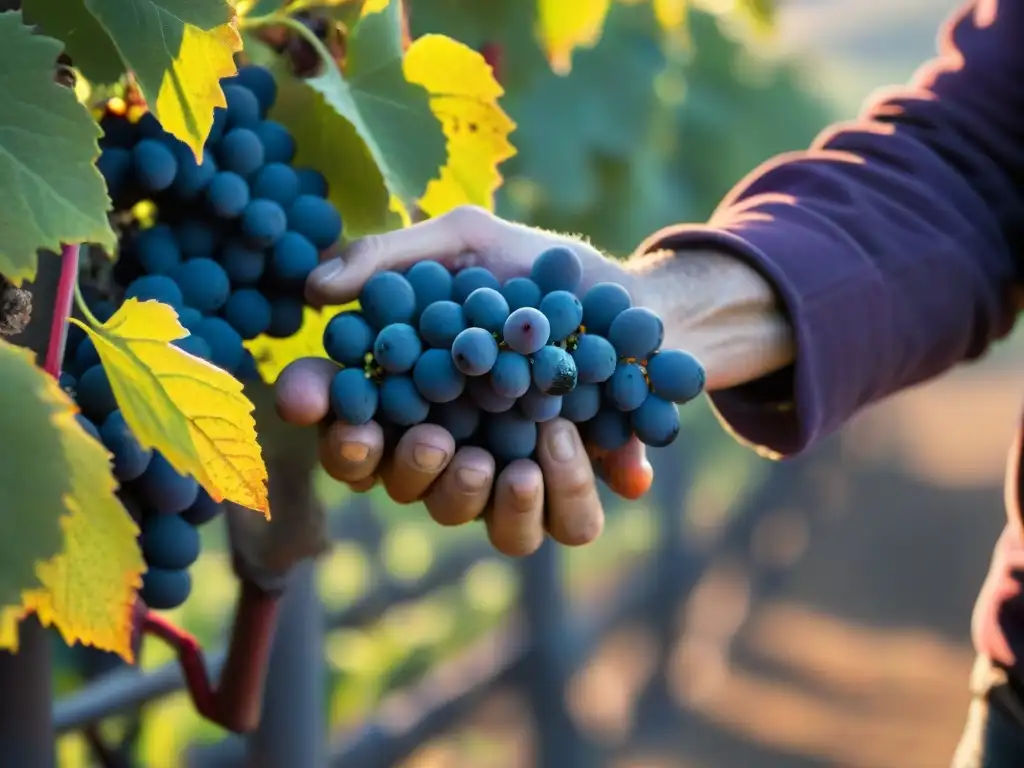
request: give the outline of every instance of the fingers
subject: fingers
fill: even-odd
[[[626,445],[600,458],[600,466],[603,477],[611,489],[617,494],[629,500],[636,500],[645,494],[650,488],[653,481],[653,469],[646,457],[646,447],[634,435]]]
[[[495,468],[494,458],[487,452],[477,447],[463,447],[458,451],[445,472],[425,496],[424,501],[429,514],[439,524],[445,526],[457,526],[471,521],[480,516],[486,507],[492,491]]]
[[[411,503],[421,498],[449,464],[455,452],[454,440],[450,434],[442,428],[431,424],[420,424],[409,429],[397,443],[393,454],[381,469],[381,479],[390,497],[399,504]]]
[[[519,557],[531,554],[539,548],[544,540],[544,479],[540,467],[531,460],[518,460],[511,463],[500,475],[495,486],[494,504],[486,518],[488,536],[495,549],[508,556]]]
[[[442,216],[382,235],[372,235],[353,242],[340,256],[320,264],[310,275],[306,284],[306,300],[315,306],[322,306],[342,304],[356,299],[365,281],[377,271],[404,269],[420,260],[431,259],[451,266],[467,251],[478,250],[488,231],[498,220],[484,209],[466,206],[456,209]]]
[[[330,409],[329,392],[331,381],[339,369],[333,361],[321,358],[302,358],[290,363],[280,374],[275,384],[275,403],[278,414],[286,421],[299,426],[312,426],[326,417]]]
[[[574,425],[566,420],[558,418],[539,425],[540,435],[537,452],[539,465],[543,472],[546,494],[548,531],[557,542],[569,546],[580,546],[594,541],[603,530],[604,516],[590,460]]]
[[[384,443],[383,433],[379,425],[373,422],[359,426],[352,426],[336,420],[322,434],[319,441],[319,457],[324,470],[334,479],[354,485],[369,480],[372,488],[372,477],[377,469],[383,455]]]

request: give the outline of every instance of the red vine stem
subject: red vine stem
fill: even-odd
[[[79,244],[63,245],[61,249],[61,268],[44,367],[47,373],[57,379],[60,375],[66,340],[68,320],[71,314],[75,289],[77,283],[79,270]]]
[[[256,729],[260,718],[266,670],[278,613],[279,593],[267,593],[250,581],[243,580],[228,652],[219,683],[215,689],[208,674],[201,645],[195,637],[152,611],[146,611],[142,619],[142,633],[158,637],[176,650],[191,699],[200,715],[233,732],[246,733]]]

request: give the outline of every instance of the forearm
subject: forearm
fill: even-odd
[[[713,394],[715,405],[736,433],[781,455],[798,452],[841,426],[862,407],[978,356],[1012,327],[1017,312],[1012,286],[1020,279],[1024,240],[1024,101],[1024,49],[1019,40],[1024,24],[1024,1],[972,3],[954,22],[942,56],[918,75],[912,86],[869,106],[860,122],[826,131],[811,150],[778,158],[755,172],[726,199],[707,227],[674,227],[657,234],[641,247],[640,252],[670,250],[683,262],[707,250],[727,254],[753,267],[773,288],[792,327],[796,350],[793,367],[752,385]]]
[[[673,251],[663,250],[638,256],[627,262],[627,269],[636,279],[637,304],[650,308],[661,316],[665,324],[665,347],[686,349],[702,361],[707,372],[707,389],[712,392],[727,389],[759,379],[792,363],[795,349],[792,329],[771,286],[760,274],[735,257],[713,252],[698,252],[679,256]]]

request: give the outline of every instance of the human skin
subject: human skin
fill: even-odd
[[[422,259],[437,260],[454,268],[485,265],[501,280],[528,274],[536,254],[554,245],[569,245],[579,254],[584,265],[584,286],[611,280],[628,287],[636,303],[661,313],[666,323],[666,345],[687,348],[706,365],[709,388],[723,388],[759,377],[790,362],[792,354],[791,333],[766,280],[737,259],[708,251],[679,261],[669,253],[644,254],[623,263],[611,260],[580,240],[509,223],[481,209],[467,207],[394,233],[362,239],[322,266],[310,278],[306,294],[314,305],[336,305],[356,298],[364,282],[377,270],[401,270]],[[596,486],[595,469],[621,496],[636,498],[648,490],[653,476],[642,445],[634,440],[623,449],[602,457],[584,445],[573,423],[560,418],[541,425],[537,459],[515,461],[496,477],[493,458],[479,447],[456,448],[451,436],[437,425],[422,424],[407,431],[392,454],[385,456],[381,427],[374,423],[356,427],[334,422],[321,437],[321,462],[330,475],[361,491],[380,481],[395,500],[404,503],[422,500],[432,517],[443,525],[459,525],[483,516],[495,548],[511,556],[530,554],[540,546],[546,534],[568,546],[592,542],[603,528],[603,512]],[[327,415],[327,388],[336,368],[325,361],[305,360],[284,371],[276,388],[280,410],[294,422],[317,424]]]
[[[307,291],[314,304],[349,300],[375,268],[400,268],[429,257],[454,266],[484,263],[501,278],[527,273],[531,258],[552,244],[568,244],[580,254],[588,281],[617,280],[667,320],[667,344],[688,348],[705,361],[712,401],[734,434],[770,455],[795,455],[839,427],[864,406],[978,356],[1011,329],[1018,313],[1024,244],[1024,96],[1024,1],[978,0],[952,17],[942,38],[939,57],[921,69],[909,86],[885,93],[869,103],[858,121],[826,130],[809,150],[779,157],[754,172],[727,197],[706,226],[676,226],[656,234],[625,264],[610,261],[582,241],[505,222],[477,209],[466,208],[402,231],[363,239],[313,273]],[[367,486],[377,472],[392,493],[405,501],[420,488],[433,516],[450,525],[481,514],[492,487],[493,464],[483,452],[464,450],[457,455],[441,430],[425,425],[407,433],[394,460],[381,467],[377,428],[333,428],[334,443],[323,455],[331,473],[358,488]],[[496,491],[534,528],[514,546],[495,545],[511,554],[532,551],[541,539],[536,530],[547,495],[549,533],[564,544],[585,544],[600,532],[600,521],[583,510],[598,508],[591,470],[573,428],[558,419],[543,429],[539,464],[517,463],[496,481]],[[644,493],[652,478],[641,447],[635,443],[597,463],[614,490],[630,498]],[[1010,457],[1008,521],[1020,537],[1018,462]],[[482,481],[471,494],[456,488],[460,469]],[[572,460],[545,466],[567,441],[578,450]],[[431,470],[416,466],[415,451],[425,449],[435,460]],[[325,408],[323,396],[309,398],[311,417]],[[550,487],[556,470],[563,470],[564,488]],[[292,377],[282,377],[285,402]],[[500,503],[488,514],[506,516]]]
[[[676,226],[654,234],[623,267],[605,259],[586,243],[498,221],[474,209],[356,244],[340,259],[323,265],[309,281],[310,299],[352,298],[381,258],[395,267],[429,257],[454,265],[480,259],[505,277],[524,269],[524,250],[536,255],[550,243],[563,242],[577,249],[592,279],[616,279],[668,321],[667,344],[687,348],[705,360],[712,403],[732,433],[767,456],[791,456],[811,447],[871,403],[978,357],[1013,328],[1021,305],[1024,256],[1024,0],[976,0],[950,19],[942,36],[939,57],[921,69],[908,86],[878,95],[855,122],[827,129],[808,151],[781,156],[760,167],[731,192],[706,226]],[[484,485],[469,507],[448,477],[460,467],[494,471],[483,454],[453,456],[443,434],[424,425],[395,462],[401,465],[420,440],[446,452],[440,477],[424,497],[436,520],[443,506],[485,514],[494,546],[510,554],[526,554],[540,544],[545,519],[551,536],[565,544],[586,544],[600,532],[600,510],[590,470],[574,430],[557,421],[544,428],[538,463],[518,463],[495,481],[496,503],[485,512]],[[1021,439],[1009,452],[1006,495],[1007,521],[974,614],[973,638],[979,654],[1021,679],[1024,609],[1019,575],[1024,569],[1021,515]],[[431,480],[437,473],[416,475],[409,464],[379,468],[379,447],[357,462],[338,460],[339,449],[323,456],[331,474],[364,488],[377,471],[390,491],[401,494],[398,483]],[[598,458],[599,470],[617,493],[632,498],[646,491],[652,476],[641,449],[635,442],[619,453]],[[993,749],[968,743],[959,765],[1024,765],[1023,739]],[[302,387],[302,362],[289,382],[321,407],[320,383]],[[559,464],[552,449],[566,435],[576,442],[576,457]],[[284,390],[284,409],[301,398]]]

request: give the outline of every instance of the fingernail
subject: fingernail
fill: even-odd
[[[558,427],[552,438],[550,447],[552,455],[558,462],[567,462],[573,459],[576,454],[577,447],[575,438],[572,432],[572,427],[566,425]]]
[[[367,457],[370,451],[370,447],[365,444],[357,442],[343,442],[340,447],[340,452],[342,457],[349,462],[358,463],[363,462]]]
[[[536,495],[537,489],[533,483],[525,480],[512,480],[509,485],[510,490],[513,496],[521,507],[526,507],[531,505]]]
[[[467,493],[474,493],[480,491],[485,485],[487,481],[487,474],[481,470],[470,468],[461,468],[456,473],[456,480],[461,490]]]
[[[447,458],[447,452],[435,446],[423,443],[419,443],[414,446],[412,454],[413,461],[420,470],[427,472],[432,472],[438,470],[443,464]]]
[[[330,282],[336,279],[345,270],[346,266],[344,262],[339,258],[335,258],[320,265],[314,270],[314,279],[320,283]]]

